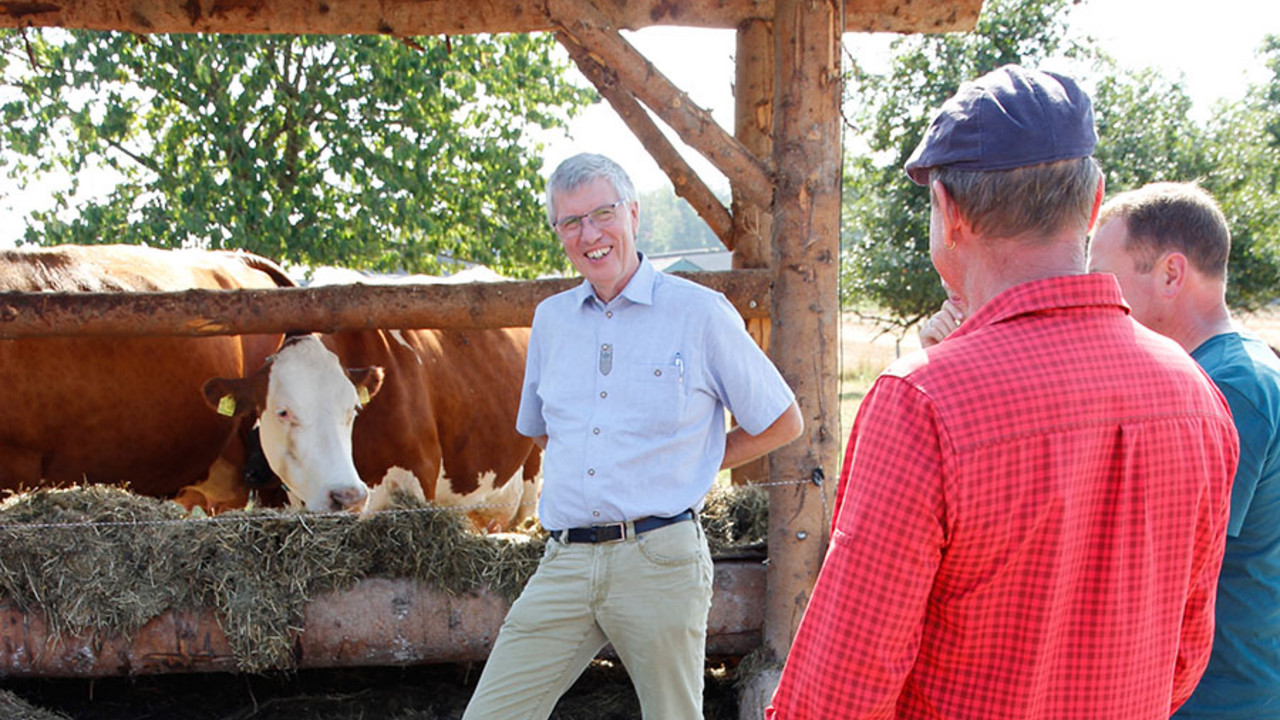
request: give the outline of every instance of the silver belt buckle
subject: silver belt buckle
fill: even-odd
[[[622,542],[626,540],[628,535],[627,530],[627,522],[620,522],[599,527],[613,527],[616,525],[620,531],[620,536],[616,539],[603,541],[607,543],[611,543]]]

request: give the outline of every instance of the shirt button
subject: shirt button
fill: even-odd
[[[654,372],[655,377],[659,377],[663,374],[662,373],[661,369],[655,369]]]
[[[594,517],[598,517],[601,515],[600,511],[596,510],[592,512],[592,514]]]
[[[594,435],[599,435],[601,431],[602,430],[598,427],[594,427],[592,431]]]
[[[611,319],[613,315],[612,311],[606,311],[605,315],[606,317]]]
[[[607,391],[602,391],[600,392],[600,396],[603,400],[603,398],[607,398]]]
[[[587,471],[588,476],[594,476],[596,471],[592,468]]]

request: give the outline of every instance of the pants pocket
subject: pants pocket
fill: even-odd
[[[685,521],[647,532],[637,537],[637,543],[642,554],[648,561],[660,566],[673,566],[696,563],[703,554],[709,556],[701,528],[696,521]]]

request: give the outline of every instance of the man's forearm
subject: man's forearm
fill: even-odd
[[[740,427],[734,427],[726,436],[725,455],[720,469],[729,469],[739,466],[766,454],[798,438],[803,430],[803,419],[797,404],[793,402],[771,425],[758,435],[751,435]]]

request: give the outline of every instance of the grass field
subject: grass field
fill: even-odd
[[[842,438],[847,436],[860,403],[878,374],[900,354],[904,354],[920,348],[915,329],[910,329],[900,340],[896,332],[887,333],[873,323],[861,320],[856,313],[842,313],[840,342],[841,354],[840,362],[841,370],[839,393],[840,407],[840,430]],[[1280,348],[1280,310],[1269,309],[1258,313],[1236,315],[1237,322],[1252,331],[1274,347]]]
[[[878,374],[898,356],[919,349],[920,345],[914,327],[899,339],[899,330],[887,332],[870,321],[861,320],[856,313],[844,312],[841,317],[840,330],[840,364],[841,370],[839,386],[840,418],[840,430],[842,437],[847,437],[859,405]]]

